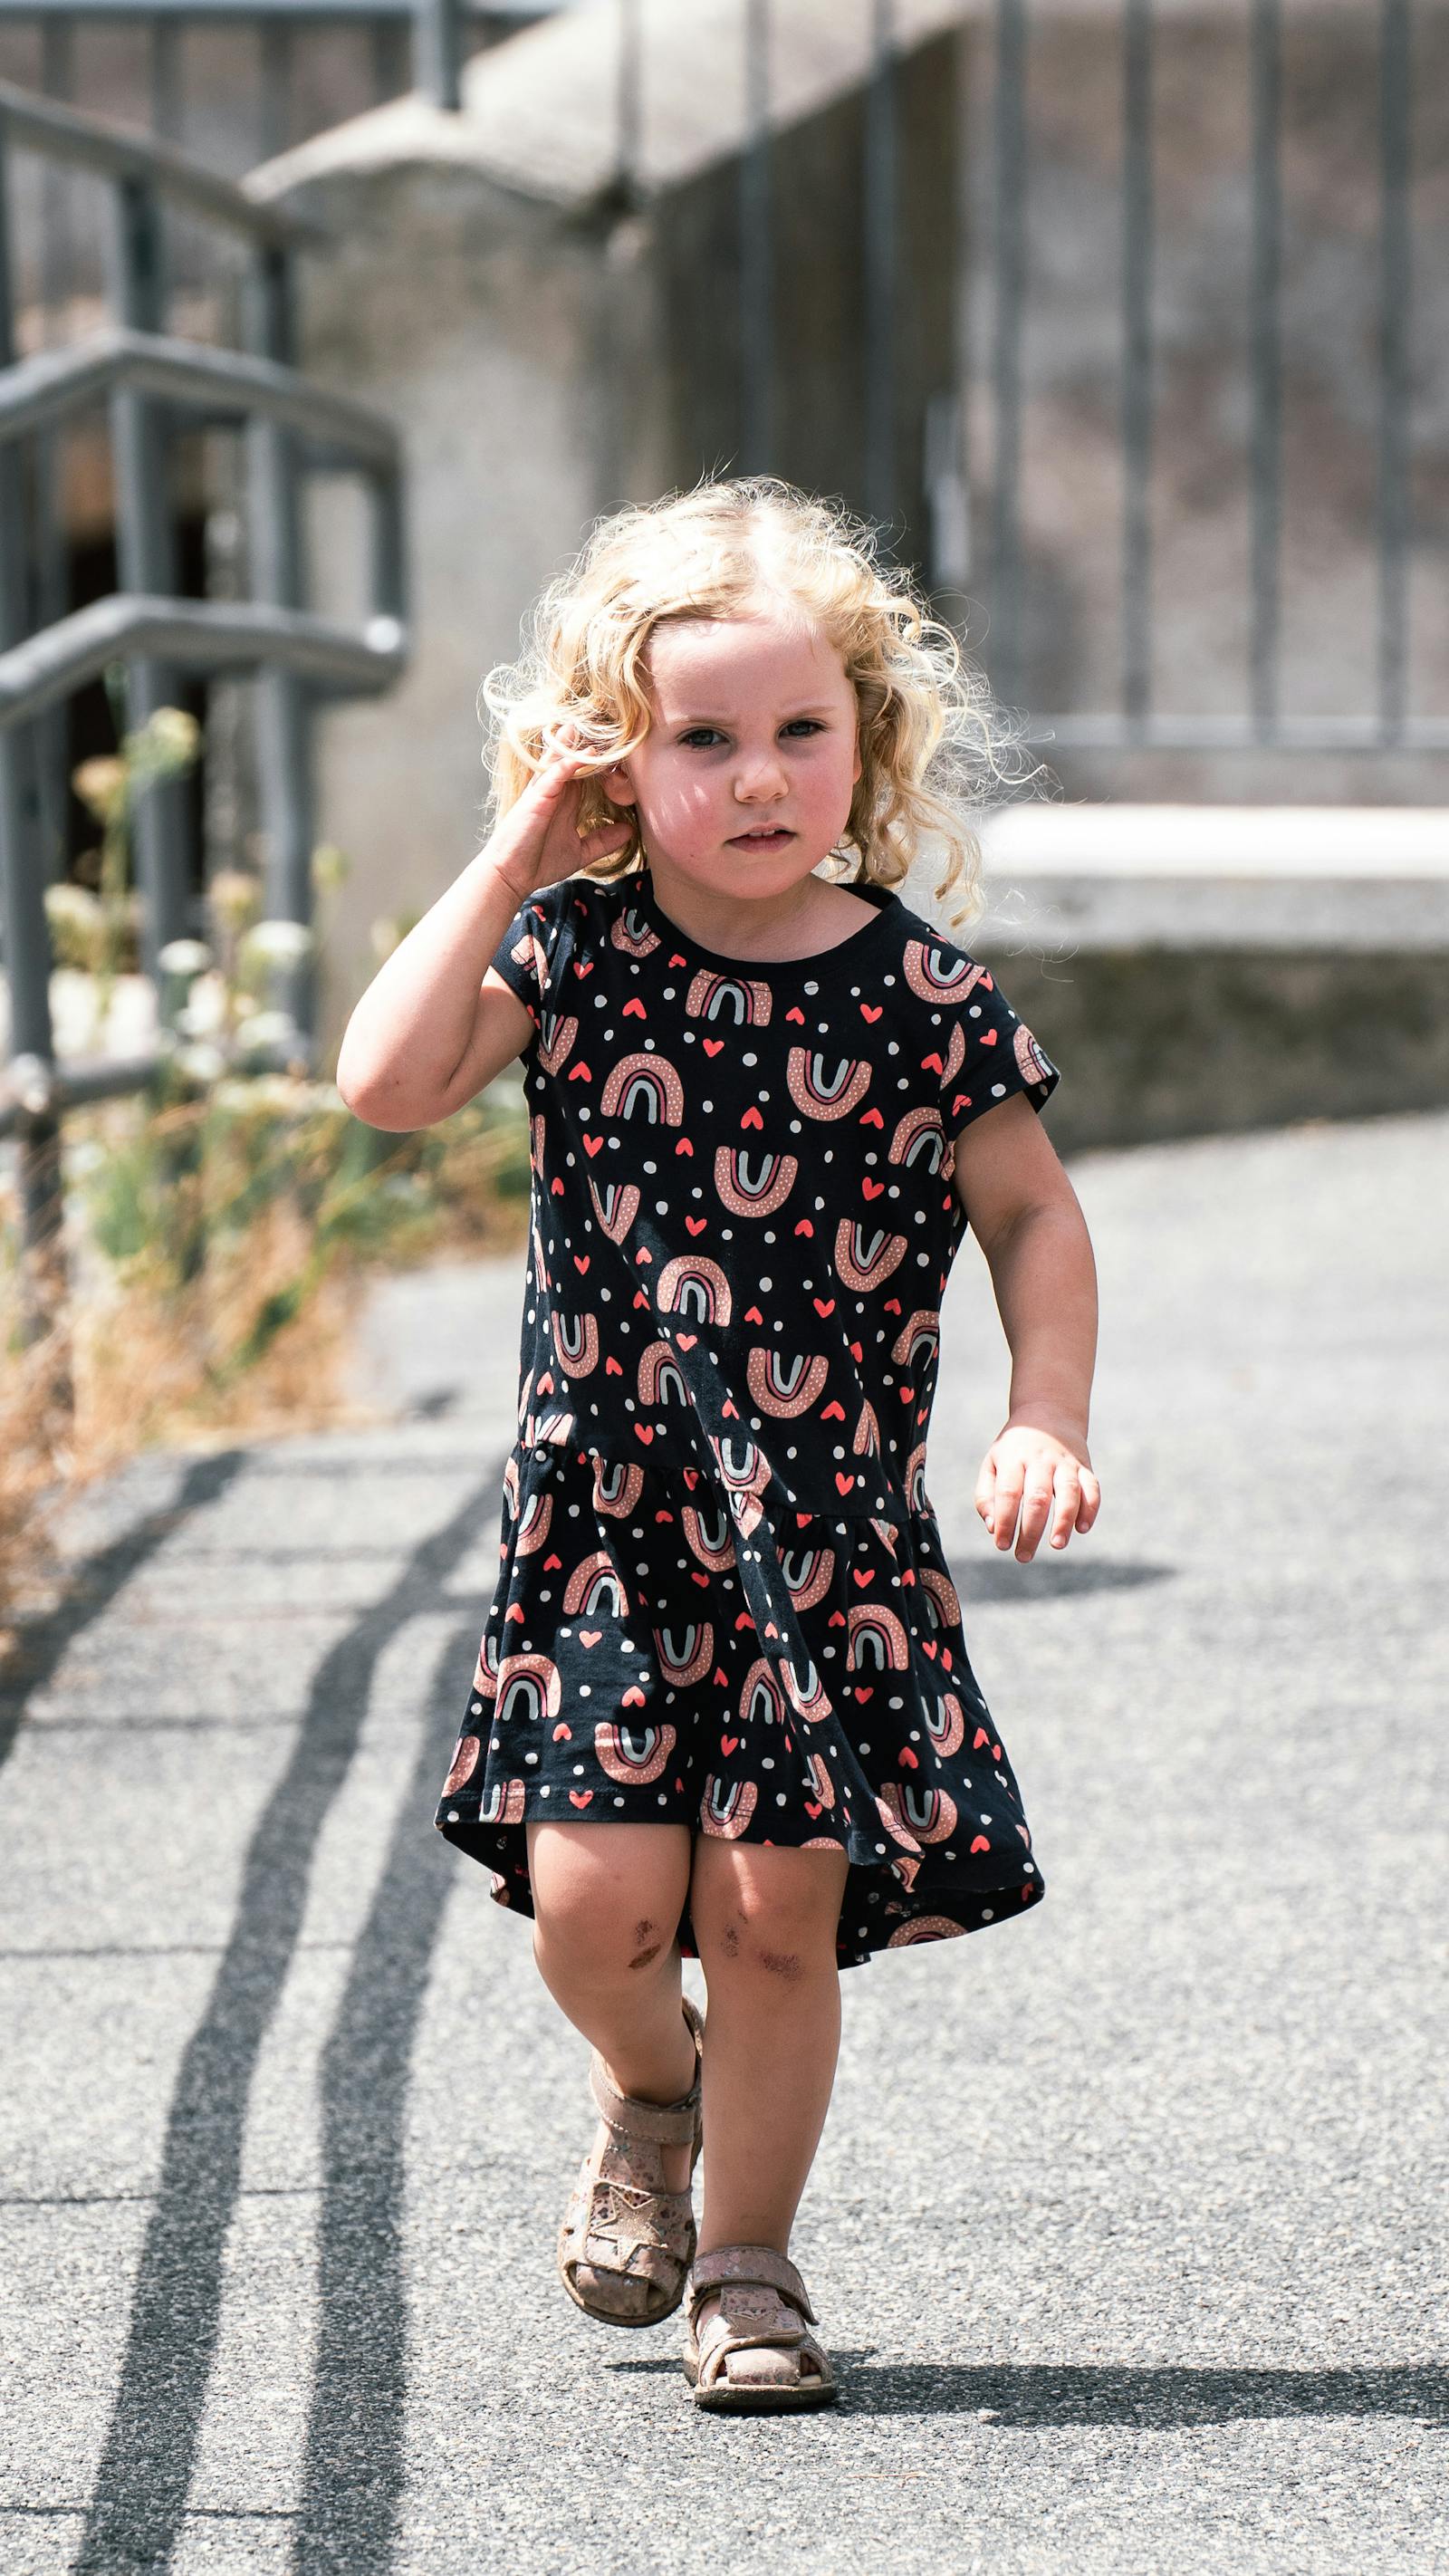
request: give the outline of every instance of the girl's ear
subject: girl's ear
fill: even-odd
[[[631,806],[636,803],[636,795],[625,768],[618,766],[601,775],[599,783],[605,795],[616,805]]]

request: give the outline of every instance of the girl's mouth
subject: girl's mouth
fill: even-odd
[[[785,827],[766,827],[731,837],[730,845],[754,849],[766,849],[781,846],[796,835]]]

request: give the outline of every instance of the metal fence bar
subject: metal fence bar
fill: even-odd
[[[1252,400],[1250,444],[1251,574],[1250,703],[1259,741],[1270,739],[1279,711],[1280,598],[1282,485],[1281,362],[1282,211],[1280,153],[1282,32],[1280,0],[1252,0],[1250,23],[1252,238],[1250,305],[1250,361]]]
[[[1380,299],[1379,400],[1376,514],[1379,555],[1377,690],[1380,719],[1389,740],[1401,738],[1407,717],[1409,689],[1409,550],[1410,546],[1409,429],[1412,286],[1410,210],[1411,152],[1411,18],[1409,0],[1382,0],[1380,27]]]
[[[619,47],[617,61],[616,114],[617,183],[620,197],[627,206],[636,202],[642,187],[642,31],[639,0],[618,0]]]
[[[1121,592],[1121,685],[1124,710],[1131,718],[1146,715],[1151,699],[1151,552],[1150,499],[1152,412],[1153,171],[1152,166],[1152,0],[1124,0],[1123,55],[1122,297],[1123,327],[1121,414],[1123,497]]]
[[[1024,600],[1020,520],[1021,430],[1021,347],[1025,291],[1028,171],[1025,103],[1026,47],[1025,0],[997,0],[993,118],[993,259],[992,371],[995,427],[992,565],[994,606],[999,627],[993,641],[994,682],[1003,700],[1015,700],[1021,688],[1024,668],[1022,621]]]
[[[775,389],[773,214],[771,188],[770,71],[769,60],[770,0],[745,0],[745,52],[746,136],[739,169],[740,278],[740,320],[743,357],[742,460],[745,472],[769,472],[775,465],[774,393]]]
[[[286,669],[276,665],[262,672],[257,693],[258,774],[269,917],[310,925],[313,913],[311,858],[315,837],[309,713],[302,684]],[[302,531],[298,474],[291,432],[273,420],[258,418],[247,429],[247,464],[252,598],[258,603],[296,611],[303,599]],[[289,269],[285,254],[265,248],[255,255],[250,281],[249,333],[254,348],[273,363],[288,364],[294,355]],[[315,1023],[315,977],[309,964],[294,974],[287,1004],[297,1025],[310,1033]]]
[[[164,407],[146,395],[123,388],[112,397],[112,438],[115,466],[117,575],[120,589],[137,594],[175,594],[177,561],[170,497],[169,423]],[[189,928],[189,870],[182,781],[155,781],[138,803],[134,827],[136,874],[143,893],[143,943],[146,972],[156,976],[158,951]],[[139,332],[164,332],[166,301],[159,204],[151,186],[129,175],[114,184],[110,287],[112,306],[124,326]],[[132,729],[140,729],[159,708],[175,702],[176,680],[164,663],[148,658],[130,661],[126,675],[127,714]]]
[[[896,302],[898,255],[898,153],[894,0],[872,0],[871,65],[865,100],[864,160],[865,374],[865,484],[868,510],[893,553],[898,495],[896,419]]]
[[[30,741],[18,732],[0,737],[0,919],[9,992],[11,1054],[48,1061],[54,1051],[49,989],[50,945],[44,898],[45,870],[34,863]],[[64,1300],[60,1121],[44,1107],[26,1123],[18,1141],[17,1176],[22,1245],[19,1279],[21,1337],[27,1346],[47,1333]],[[25,635],[28,612],[27,552],[21,458],[9,448],[0,452],[0,656]],[[8,138],[0,116],[0,367],[13,363],[15,352],[9,225]],[[57,1392],[69,1401],[69,1380],[63,1373]]]
[[[417,90],[441,110],[455,112],[461,107],[462,38],[458,0],[415,0],[414,25],[414,79]]]

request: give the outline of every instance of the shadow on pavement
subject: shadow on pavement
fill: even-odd
[[[1441,2364],[1329,2369],[1220,2368],[1069,2365],[872,2364],[870,2353],[834,2350],[842,2375],[840,2406],[847,2411],[884,2415],[969,2414],[1014,2430],[1082,2426],[1106,2429],[1176,2430],[1246,2420],[1395,2417],[1449,2424],[1449,2370]],[[612,2372],[678,2375],[676,2358],[610,2362]]]
[[[392,2564],[397,2509],[406,2476],[407,2322],[403,2241],[408,2084],[433,1954],[447,1900],[456,1882],[456,1859],[427,1827],[448,1755],[431,1723],[420,1729],[417,1758],[322,2062],[322,2196],[319,2222],[318,2339],[294,2566],[301,2576],[328,2569],[350,2576]],[[463,1624],[440,1656],[427,1706],[453,1705],[478,1649],[478,1622]]]
[[[182,2526],[221,2316],[224,2252],[240,2184],[243,2140],[253,2073],[298,1943],[315,1846],[357,1750],[378,1658],[408,1619],[437,1612],[447,1581],[496,1502],[502,1459],[414,1553],[391,1586],[325,1655],[315,1674],[293,1752],[254,1830],[245,1860],[236,1914],[207,2004],[183,2056],[170,2106],[156,2201],[141,2253],[118,2391],[74,2576],[111,2576],[166,2568]],[[440,1870],[437,1895],[420,1895],[417,1924],[392,1926],[404,1983],[420,1974],[415,1954],[447,1881]],[[340,2064],[330,2047],[329,2144],[344,2153],[348,2119],[339,2104]],[[399,1827],[432,1859],[427,1807],[419,1818],[410,1791]],[[368,2511],[390,2517],[391,2451],[379,2460],[380,2485]],[[390,2355],[403,2328],[378,2314],[370,2322]],[[334,2215],[350,2184],[341,2169],[324,2183]],[[358,2044],[356,1975],[348,1988],[351,2043]],[[429,1779],[439,1763],[435,1739],[426,1748]],[[374,1959],[380,1941],[374,1912],[368,1927]],[[390,2188],[365,2174],[363,2192]]]
[[[211,1454],[194,1462],[183,1478],[175,1501],[151,1513],[88,1558],[79,1559],[66,1570],[64,1596],[39,1618],[24,1623],[0,1693],[0,1766],[11,1753],[31,1695],[49,1683],[70,1645],[105,1612],[129,1580],[181,1523],[219,1498],[244,1463],[248,1452],[240,1448]]]

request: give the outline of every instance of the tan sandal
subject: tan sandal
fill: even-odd
[[[839,2389],[828,2354],[807,2328],[816,2321],[800,2273],[787,2257],[762,2245],[731,2245],[696,2258],[689,2287],[688,2336],[682,2365],[697,2407],[713,2411],[768,2412],[818,2407],[835,2402]],[[718,2304],[700,2326],[699,2311],[717,2292]]]
[[[700,2061],[704,2024],[695,2005],[683,1997],[682,2009],[696,2046],[696,2075],[691,2091],[676,2104],[660,2105],[622,2094],[613,2084],[597,2051],[591,2062],[590,2083],[604,2126],[581,2167],[558,2240],[557,2269],[570,2298],[590,2316],[619,2327],[643,2327],[660,2323],[680,2306],[697,2241],[691,2191],[673,2192],[665,2188],[662,2147],[691,2144],[691,2178],[702,2146]]]

